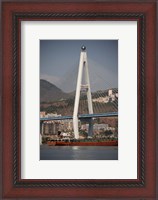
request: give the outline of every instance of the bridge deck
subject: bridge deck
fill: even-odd
[[[98,117],[113,117],[118,116],[118,112],[109,112],[107,113],[90,114],[86,114],[78,115],[78,118],[81,119],[95,118]],[[57,117],[42,118],[40,118],[40,121],[45,121],[56,120],[60,120],[73,119],[73,116],[59,116]]]

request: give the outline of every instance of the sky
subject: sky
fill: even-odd
[[[92,92],[99,90],[103,90],[115,87],[118,87],[118,40],[40,40],[40,78],[48,81],[52,83],[61,89],[65,92],[70,92],[75,91],[76,87],[77,78],[80,56],[81,48],[83,45],[86,46],[88,64],[89,68],[89,73],[91,89]]]

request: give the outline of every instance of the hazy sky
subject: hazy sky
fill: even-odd
[[[80,56],[81,48],[82,44],[86,46],[89,70],[91,89],[93,91],[105,89],[114,87],[118,87],[118,40],[40,40],[40,78],[48,81],[54,84],[61,89],[66,92],[71,92],[75,90],[76,86],[77,76]]]

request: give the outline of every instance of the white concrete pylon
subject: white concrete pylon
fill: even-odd
[[[90,83],[88,67],[87,55],[86,48],[85,46],[82,46],[81,49],[79,65],[78,74],[76,89],[75,101],[74,105],[73,120],[73,125],[75,138],[77,139],[79,138],[78,121],[78,114],[79,104],[80,96],[80,92],[82,88],[82,87],[86,89],[88,104],[88,110],[89,114],[93,114],[92,98],[91,95]],[[85,74],[85,80],[86,84],[84,85],[82,85],[82,81],[83,71]]]

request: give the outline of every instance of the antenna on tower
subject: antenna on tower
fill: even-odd
[[[79,107],[80,93],[83,89],[86,91],[88,103],[88,110],[89,114],[93,114],[92,98],[91,95],[90,83],[88,67],[87,54],[86,50],[86,46],[83,45],[81,48],[80,59],[79,64],[78,75],[76,89],[75,101],[74,105],[73,120],[74,134],[76,139],[80,138],[79,137],[78,122],[78,111]],[[82,84],[83,71],[85,74],[85,84]],[[91,130],[92,132],[92,124],[90,121],[89,126],[89,131]]]

